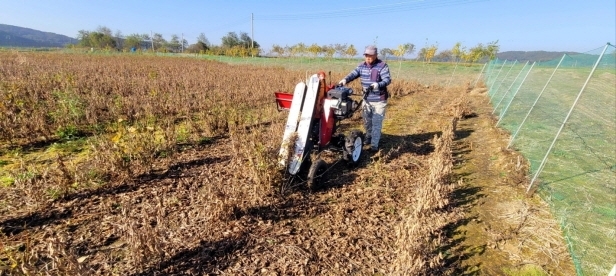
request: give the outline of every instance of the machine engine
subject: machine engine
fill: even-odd
[[[327,97],[331,99],[336,99],[338,100],[336,105],[332,106],[335,115],[339,118],[349,118],[358,107],[359,103],[348,96],[353,94],[353,89],[346,87],[336,87],[327,92]]]

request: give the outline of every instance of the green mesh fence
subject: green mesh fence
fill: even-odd
[[[616,47],[608,45],[579,55],[565,55],[560,59],[541,62],[519,63],[515,61],[495,60],[486,66],[484,77],[489,90],[490,101],[499,120],[497,124],[511,133],[510,147],[519,151],[529,160],[533,179],[529,189],[537,189],[544,199],[549,202],[555,215],[560,222],[577,270],[578,275],[607,275],[616,262],[616,171]]]

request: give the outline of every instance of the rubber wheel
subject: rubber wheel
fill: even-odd
[[[363,143],[363,133],[358,130],[353,130],[348,137],[346,137],[345,143],[344,154],[343,159],[347,161],[351,165],[356,165],[359,161],[361,156]]]
[[[325,161],[321,159],[316,159],[318,160],[314,161],[310,167],[308,174],[307,185],[310,190],[315,190],[319,189],[322,185],[323,184],[322,182],[324,178],[324,175],[327,169],[327,165]]]

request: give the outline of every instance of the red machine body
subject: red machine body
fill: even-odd
[[[296,143],[295,153],[304,156],[304,153],[311,152],[318,157],[314,160],[301,158],[302,163],[306,160],[312,162],[307,180],[309,184],[319,182],[326,170],[324,161],[319,158],[320,152],[326,149],[341,152],[343,159],[354,165],[358,163],[362,150],[363,138],[364,134],[358,130],[352,130],[348,136],[336,132],[339,121],[351,117],[361,104],[350,97],[353,93],[351,88],[326,84],[325,72],[321,71],[312,78],[307,90],[314,91],[309,101],[307,96],[301,97],[305,91],[300,89],[293,94],[282,92],[275,92],[278,111],[287,110],[291,111],[287,123],[287,127],[293,128],[298,119],[298,110],[293,107],[302,104],[299,112],[302,122],[308,118],[310,123],[308,132],[308,136],[305,142]],[[283,161],[279,162],[285,166],[293,162],[286,162],[287,155],[282,153]],[[307,131],[301,124],[296,127],[296,131]],[[286,143],[283,138],[283,142],[280,152],[285,153]],[[289,169],[292,176],[298,172],[293,169]],[[307,116],[306,111],[312,113],[311,118]],[[316,81],[318,76],[318,88]],[[285,138],[288,131],[285,130]],[[310,106],[313,102],[315,106]]]

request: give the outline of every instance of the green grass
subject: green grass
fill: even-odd
[[[544,271],[540,266],[531,264],[526,264],[528,265],[525,265],[520,268],[510,269],[512,268],[506,268],[502,271],[506,274],[504,275],[513,276],[545,276],[550,275]]]
[[[0,186],[5,187],[9,187],[13,185],[15,181],[15,180],[13,177],[5,175],[1,175],[3,176],[0,176]]]
[[[483,68],[483,64],[462,64],[434,62],[430,63],[425,63],[421,61],[410,60],[404,61],[386,60],[390,68],[391,75],[393,80],[400,79],[421,81],[423,83],[441,85],[445,86],[451,83],[457,84],[471,80],[474,82],[479,76]],[[226,63],[273,67],[280,67],[296,71],[304,71],[310,74],[319,70],[327,72],[331,72],[333,76],[341,77],[347,74],[364,60],[356,58],[307,58],[309,57],[285,58],[247,57],[246,58],[202,55],[197,57],[205,59],[214,60]]]

